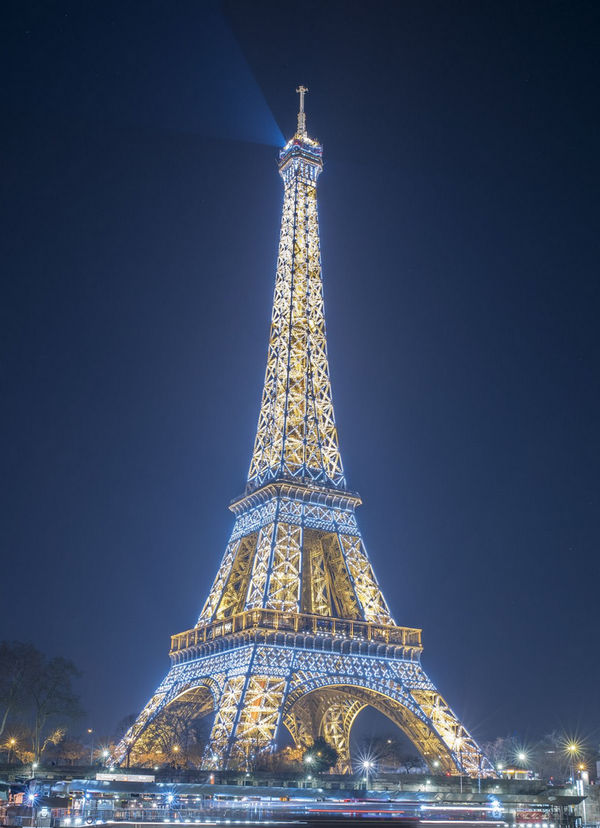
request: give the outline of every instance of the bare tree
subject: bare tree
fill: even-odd
[[[32,677],[30,690],[33,712],[33,751],[36,762],[45,746],[46,728],[63,722],[83,715],[79,699],[72,687],[72,680],[78,676],[78,672],[72,662],[62,657],[56,657],[45,661]]]
[[[118,744],[130,728],[135,723],[137,716],[132,713],[124,717],[117,723],[112,739],[115,744]]]
[[[494,766],[504,765],[504,767],[514,766],[516,758],[521,748],[519,741],[515,735],[509,735],[508,736],[498,737],[492,741],[482,744],[482,748],[483,752]]]
[[[1,641],[0,646],[0,738],[3,734],[9,718],[15,714],[25,711],[30,701],[30,693],[33,677],[40,669],[43,663],[43,655],[30,644],[15,642]]]

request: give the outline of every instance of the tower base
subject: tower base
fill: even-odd
[[[407,735],[428,765],[440,772],[487,776],[495,775],[492,766],[426,675],[420,664],[420,630],[260,609],[251,611],[173,636],[171,669],[118,747],[116,755],[117,761],[133,760],[149,746],[169,710],[184,708],[195,717],[215,713],[209,740],[202,759],[203,768],[250,768],[258,753],[275,749],[283,723],[299,747],[308,747],[320,736],[338,750],[339,770],[350,770],[350,731],[358,713],[369,705],[384,714]]]

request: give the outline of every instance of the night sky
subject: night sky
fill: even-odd
[[[22,2],[2,4],[2,299],[1,304],[2,563],[0,638],[28,639],[49,654],[69,656],[80,667],[86,726],[108,736],[122,716],[139,711],[167,670],[169,635],[194,626],[234,523],[226,505],[243,491],[255,431],[265,365],[282,198],[277,149],[295,130],[298,83],[307,85],[307,131],[325,145],[319,200],[330,365],[340,442],[349,486],[364,497],[358,516],[369,554],[398,624],[423,627],[425,669],[464,722],[480,740],[516,732],[524,743],[554,729],[600,740],[598,622],[600,524],[599,161],[600,4],[555,2],[155,2]]]

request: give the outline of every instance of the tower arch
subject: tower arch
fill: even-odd
[[[443,772],[455,772],[458,762],[458,757],[411,695],[400,687],[381,682],[371,682],[367,685],[359,680],[342,681],[321,677],[305,682],[291,692],[284,707],[283,722],[298,747],[309,747],[316,735],[323,737],[337,750],[339,758],[339,771],[351,772],[350,740],[352,728],[359,713],[367,707],[372,707],[384,715],[405,734],[432,770],[436,768]]]
[[[153,756],[157,762],[161,755],[168,759],[173,759],[176,753],[181,753],[182,758],[190,753],[189,748],[195,744],[192,723],[209,716],[215,712],[218,689],[215,682],[208,677],[193,683],[188,683],[182,686],[175,685],[169,693],[162,695],[157,693],[150,701],[122,740],[128,765],[132,763],[147,764]]]

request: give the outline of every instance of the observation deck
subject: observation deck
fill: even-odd
[[[316,141],[306,136],[296,135],[288,141],[279,154],[279,171],[283,172],[293,159],[304,161],[315,167],[320,171],[323,167],[322,152],[323,154],[322,146]]]

